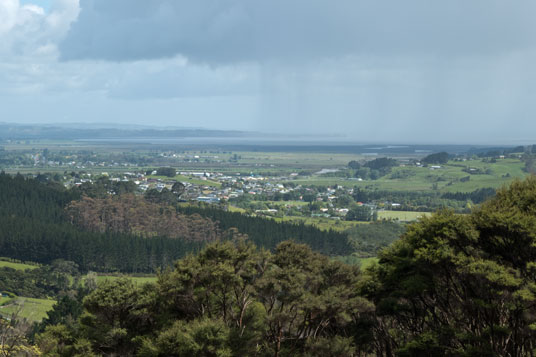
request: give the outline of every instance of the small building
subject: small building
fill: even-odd
[[[195,199],[200,202],[211,203],[219,203],[220,199],[216,197],[215,197],[200,196]]]

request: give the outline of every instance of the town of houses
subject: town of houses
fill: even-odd
[[[194,201],[215,204],[231,202],[242,197],[247,196],[253,201],[261,197],[269,199],[276,196],[291,197],[290,200],[282,200],[283,202],[290,201],[295,202],[279,206],[254,210],[255,214],[274,215],[281,209],[294,208],[299,212],[303,204],[315,202],[322,203],[315,212],[307,213],[314,217],[330,217],[334,219],[341,219],[348,211],[348,207],[337,205],[336,201],[339,195],[353,195],[353,189],[340,186],[328,187],[320,193],[312,189],[293,184],[292,181],[297,178],[297,174],[289,174],[288,176],[268,177],[253,175],[241,175],[237,173],[232,176],[217,172],[176,171],[176,176],[182,178],[178,181],[183,184],[185,189],[180,198],[184,201]],[[115,173],[101,172],[97,174],[85,173],[64,182],[66,187],[76,186],[86,183],[93,183],[98,178],[103,176],[114,182],[133,182],[140,193],[153,189],[160,191],[165,189],[171,190],[177,179],[157,176],[157,170],[150,172],[136,172],[138,171]],[[313,199],[304,200],[303,193],[314,192]],[[363,204],[374,209],[373,205]]]

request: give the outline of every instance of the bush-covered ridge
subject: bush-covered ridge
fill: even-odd
[[[195,256],[191,255],[177,262],[174,269],[161,274],[156,285],[136,286],[128,279],[105,282],[83,300],[84,312],[77,323],[49,325],[36,341],[45,354],[85,355],[196,356],[247,356],[344,355],[356,353],[352,336],[358,328],[361,334],[367,331],[358,327],[360,315],[371,311],[372,305],[358,295],[358,269],[329,259],[313,251],[307,246],[289,242],[280,243],[274,253],[257,249],[250,243],[240,241],[211,244]]]

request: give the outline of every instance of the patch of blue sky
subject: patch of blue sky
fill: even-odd
[[[51,0],[20,0],[20,4],[23,5],[27,5],[31,4],[36,5],[44,9],[45,12],[48,12],[50,10],[51,6]]]

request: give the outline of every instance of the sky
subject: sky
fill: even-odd
[[[536,143],[536,23],[536,3],[532,0],[501,1],[495,0],[406,1],[316,0],[0,0],[0,121],[18,123],[105,123],[192,127],[284,133],[327,135],[357,142],[500,144]]]

